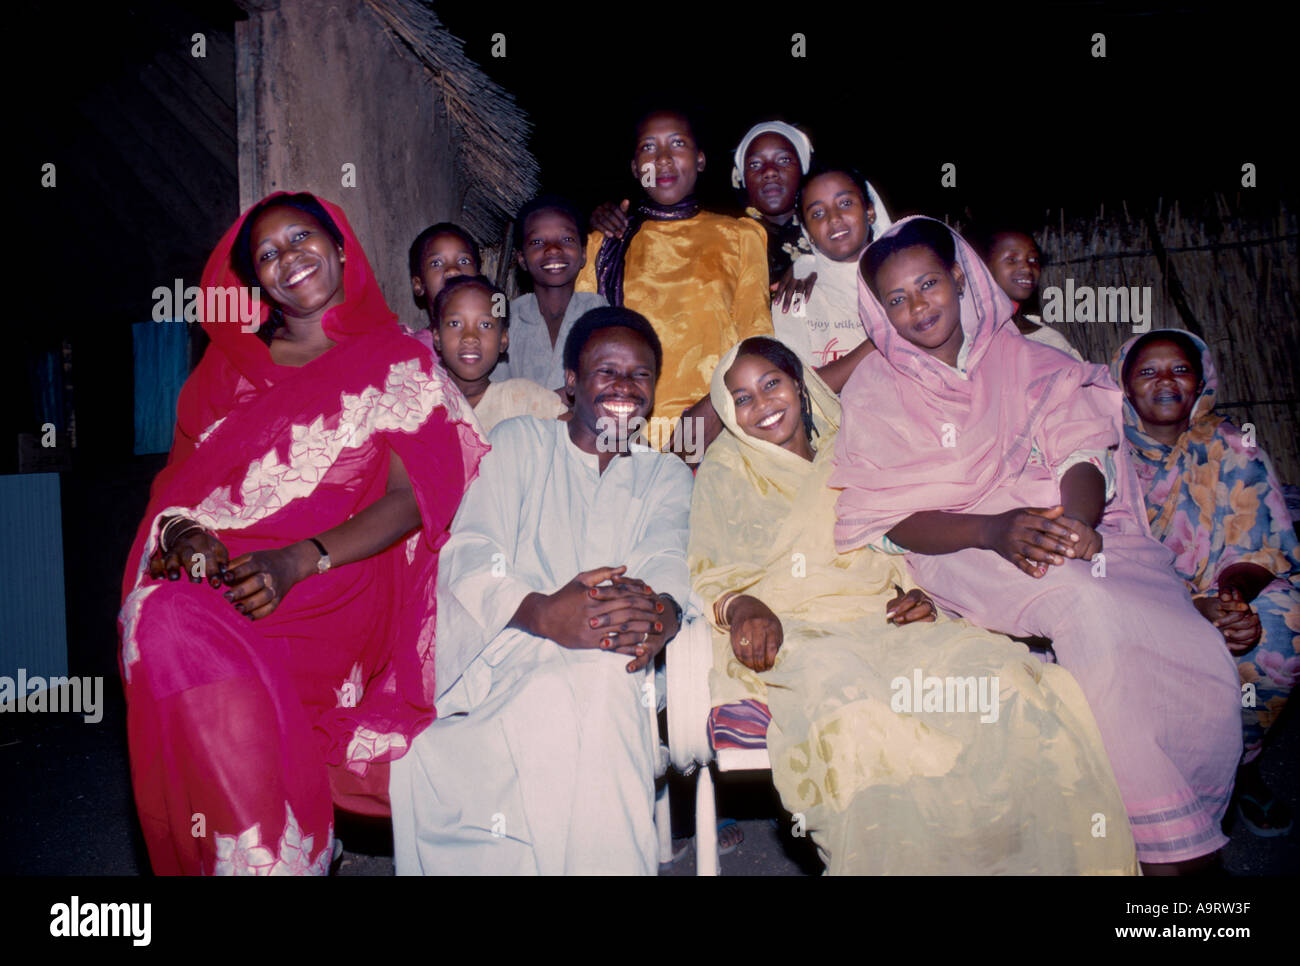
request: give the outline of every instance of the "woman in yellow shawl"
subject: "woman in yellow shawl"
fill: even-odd
[[[1135,851],[1123,804],[1091,713],[1073,677],[1058,666],[1040,663],[1020,644],[937,613],[894,558],[867,548],[838,555],[832,541],[835,493],[826,486],[840,411],[835,395],[781,343],[758,336],[744,341],[724,356],[712,378],[711,399],[726,428],[707,452],[696,479],[691,520],[690,563],[695,590],[712,609],[715,663],[709,682],[715,707],[748,698],[765,702],[773,713],[767,741],[776,785],[786,808],[802,818],[831,874],[1135,874]]]

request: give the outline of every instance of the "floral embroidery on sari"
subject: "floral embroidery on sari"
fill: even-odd
[[[325,845],[313,860],[314,835],[304,836],[290,805],[286,802],[286,822],[275,854],[261,843],[260,822],[236,835],[215,835],[217,858],[214,874],[242,876],[327,875],[333,852],[333,837],[332,824],[329,828]]]
[[[452,394],[444,394],[444,380],[421,370],[417,359],[391,365],[383,393],[371,386],[358,395],[343,393],[342,411],[335,429],[327,429],[320,415],[308,426],[293,425],[288,464],[281,461],[275,449],[249,464],[246,476],[239,487],[240,505],[234,504],[230,487],[221,487],[210,495],[194,510],[193,520],[212,530],[242,529],[258,522],[294,500],[308,497],[344,450],[366,444],[372,433],[387,431],[414,432]]]
[[[161,585],[154,584],[149,586],[139,588],[127,597],[120,614],[122,642],[122,660],[125,680],[129,685],[131,668],[139,659],[139,647],[137,635],[137,629],[142,607],[148,596]]]
[[[226,417],[222,417],[206,428],[199,436],[198,441],[200,444],[206,441],[224,422]]]
[[[346,752],[347,769],[363,777],[368,772],[370,761],[385,760],[390,757],[399,757],[408,747],[407,737],[397,732],[382,734],[366,727],[360,725],[355,730]],[[390,755],[394,751],[399,754]]]

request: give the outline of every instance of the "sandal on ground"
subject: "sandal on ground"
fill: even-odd
[[[720,856],[731,854],[744,842],[744,833],[735,819],[723,819],[718,822],[717,828],[719,848],[718,852]],[[723,845],[724,833],[731,829],[735,830],[732,834],[732,842],[728,845]]]
[[[1285,836],[1291,832],[1293,825],[1293,818],[1288,808],[1274,793],[1263,803],[1252,794],[1242,793],[1237,796],[1236,810],[1240,819],[1255,836],[1265,838]],[[1255,812],[1255,819],[1248,814],[1247,807]],[[1257,819],[1262,819],[1262,825]]]
[[[660,867],[668,867],[676,864],[690,852],[691,848],[691,840],[688,839],[684,840],[674,840],[672,847],[673,851],[671,857],[665,860],[661,859],[659,863]]]

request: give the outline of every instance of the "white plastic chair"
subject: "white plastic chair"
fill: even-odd
[[[669,753],[673,767],[684,775],[697,773],[695,801],[696,853],[697,876],[715,876],[719,874],[716,791],[709,763],[715,761],[718,772],[771,770],[767,749],[739,749],[725,748],[715,752],[709,740],[708,721],[712,706],[707,679],[713,662],[712,628],[702,616],[703,604],[693,593],[688,614],[693,615],[668,647],[666,656]],[[662,859],[667,796],[663,795],[665,819],[660,822],[658,801],[656,807]]]

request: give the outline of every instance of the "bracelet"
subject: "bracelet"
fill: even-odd
[[[172,527],[178,523],[183,522],[186,518],[178,516],[173,516],[164,521],[159,529],[159,544],[165,544],[168,532]]]
[[[197,524],[193,525],[182,530],[174,536],[177,541],[181,538],[193,532],[204,532],[204,528]],[[175,543],[169,548],[160,541],[160,548],[164,556],[175,550]]]
[[[196,522],[182,517],[175,517],[166,524],[160,533],[159,542],[159,549],[164,556],[172,552],[175,548],[175,542],[185,535],[198,531],[203,532],[204,528]],[[181,524],[182,528],[178,530],[172,528],[177,524]]]
[[[713,608],[715,622],[720,630],[726,631],[730,629],[730,624],[727,618],[727,614],[729,607],[740,594],[739,592],[733,591],[724,594],[714,603]]]
[[[177,515],[167,519],[160,529],[160,539],[165,540],[175,526],[187,524],[197,525],[194,520]]]

